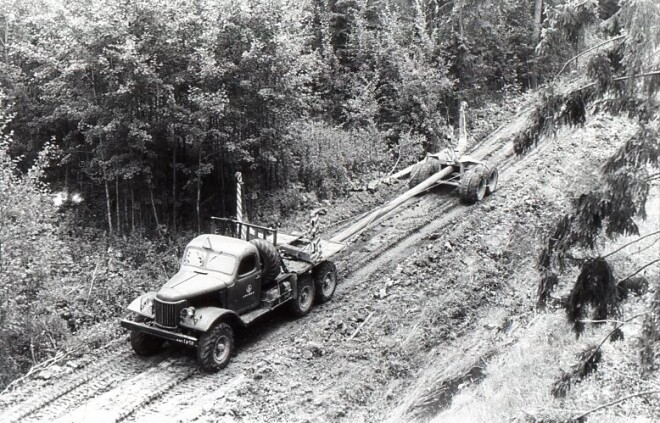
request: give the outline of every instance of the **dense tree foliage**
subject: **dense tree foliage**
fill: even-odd
[[[109,232],[128,233],[143,228],[187,226],[198,228],[209,214],[233,215],[233,174],[242,170],[248,191],[255,201],[248,201],[249,213],[259,213],[260,196],[303,187],[321,198],[340,194],[365,172],[387,169],[398,157],[401,137],[410,134],[430,151],[448,144],[459,99],[475,104],[529,85],[534,58],[532,5],[510,0],[462,1],[415,0],[410,2],[359,0],[295,0],[280,2],[205,0],[147,1],[143,2],[87,1],[2,0],[0,19],[1,82],[15,117],[11,124],[16,140],[10,154],[25,157],[20,166],[28,168],[47,139],[63,150],[57,167],[48,173],[48,181],[58,189],[81,192],[85,198],[87,222],[104,223]],[[382,169],[375,165],[353,166],[366,150],[377,153]],[[336,150],[332,145],[355,145],[349,156],[334,162]],[[293,205],[301,200],[299,192],[288,204]],[[320,188],[319,175],[330,176]],[[320,150],[310,156],[310,142]],[[309,157],[318,157],[319,163],[309,163]],[[330,171],[323,162],[338,167]]]
[[[577,49],[585,26],[599,23],[604,40],[570,58],[569,62],[586,53],[592,53],[585,70],[588,81],[578,88],[559,92],[548,90],[535,111],[529,129],[518,136],[515,142],[516,151],[523,154],[535,145],[541,134],[549,132],[558,124],[584,124],[588,108],[626,114],[637,121],[638,129],[602,166],[600,187],[575,199],[572,209],[560,219],[550,233],[538,261],[541,277],[538,289],[538,304],[544,305],[559,281],[557,274],[563,272],[568,261],[582,265],[580,272],[564,305],[568,319],[578,337],[584,330],[584,321],[591,310],[597,322],[620,316],[622,303],[629,290],[645,291],[647,282],[633,281],[632,275],[617,281],[607,257],[598,252],[598,241],[604,237],[614,238],[624,235],[641,235],[640,240],[654,234],[640,234],[634,218],[646,218],[646,204],[652,184],[657,184],[660,152],[659,136],[660,130],[658,91],[660,87],[660,65],[656,48],[660,41],[660,4],[651,0],[623,0],[618,9],[607,9],[599,21],[596,13],[585,9],[591,2],[567,3],[553,23],[553,31],[548,33],[552,37],[562,34],[575,42]],[[642,334],[642,363],[647,370],[654,368],[657,355],[657,304],[653,303],[647,313]],[[635,274],[660,261],[654,260],[639,269]],[[611,334],[621,336],[620,323]],[[659,290],[658,282],[654,281],[654,290]]]

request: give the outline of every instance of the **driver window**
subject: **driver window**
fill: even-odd
[[[244,258],[243,258],[239,266],[238,271],[238,276],[246,275],[256,269],[256,256],[254,255],[250,255]]]

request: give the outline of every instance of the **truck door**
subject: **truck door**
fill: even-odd
[[[255,254],[250,254],[242,259],[238,266],[236,282],[234,288],[229,290],[234,294],[231,295],[232,309],[239,313],[255,307],[259,305],[261,293],[260,269],[258,265],[259,261]]]

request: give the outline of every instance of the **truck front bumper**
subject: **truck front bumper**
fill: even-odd
[[[192,347],[196,347],[199,340],[195,337],[178,333],[165,329],[160,328],[143,323],[135,322],[130,320],[122,319],[120,322],[121,326],[127,329],[141,332],[167,340]]]

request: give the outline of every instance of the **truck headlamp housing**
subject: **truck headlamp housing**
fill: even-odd
[[[153,305],[154,301],[153,298],[147,298],[142,300],[141,309],[142,311],[151,314],[153,313]]]
[[[195,308],[193,307],[189,307],[182,309],[180,313],[180,316],[182,319],[191,318],[194,316],[195,312]]]

